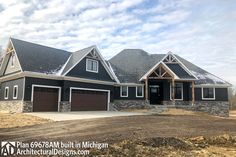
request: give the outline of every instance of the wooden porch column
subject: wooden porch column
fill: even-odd
[[[148,100],[148,78],[146,78],[145,83],[145,98],[147,102]]]
[[[194,105],[195,101],[195,89],[194,91],[195,85],[193,80],[192,82],[192,107]]]
[[[172,105],[175,105],[175,83],[173,78],[172,80],[172,86],[171,84],[172,90],[171,89],[172,92]]]

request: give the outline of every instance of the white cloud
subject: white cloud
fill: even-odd
[[[10,36],[46,45],[73,51],[95,44],[99,47],[105,58],[109,59],[120,51],[125,48],[141,48],[151,53],[164,53],[171,51],[180,55],[196,64],[233,83],[236,84],[236,74],[231,72],[236,70],[236,47],[235,43],[236,35],[235,29],[236,25],[236,7],[233,0],[224,1],[218,0],[197,1],[193,0],[169,0],[149,1],[153,4],[147,4],[148,1],[138,0],[133,1],[127,0],[109,0],[97,1],[59,0],[43,1],[35,0],[31,1],[23,0],[9,0],[0,2],[0,15],[1,19],[0,26],[0,44],[4,49]]]

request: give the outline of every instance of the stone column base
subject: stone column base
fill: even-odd
[[[60,104],[59,108],[59,112],[70,112],[71,110],[71,103],[68,101],[61,101]]]

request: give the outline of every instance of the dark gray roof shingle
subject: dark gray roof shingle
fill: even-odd
[[[63,66],[71,54],[71,52],[69,52],[62,50],[45,46],[32,43],[12,38],[11,39],[16,52],[21,66],[23,71],[39,72],[40,73],[54,74],[58,72]]]
[[[149,54],[145,51],[140,49],[125,49],[109,60],[116,75],[121,83],[139,83],[140,78],[145,74],[156,64],[164,58],[165,54]],[[195,84],[227,84],[229,83],[225,81],[206,71],[186,60],[177,55],[174,55],[198,78],[198,79]],[[174,72],[178,75],[182,75],[181,76],[180,78],[189,77],[193,78],[187,74],[183,73],[182,68],[181,70],[178,66],[177,68],[178,70],[174,69],[176,68],[171,67]]]
[[[189,75],[183,68],[184,67],[181,67],[178,63],[174,64],[166,63],[166,64],[168,67],[169,68],[181,79],[195,79],[194,76]]]

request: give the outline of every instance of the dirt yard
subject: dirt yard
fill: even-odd
[[[28,126],[40,124],[51,122],[51,120],[44,119],[37,117],[23,114],[19,113],[1,113],[0,111],[0,128],[12,128],[17,127]]]
[[[125,117],[116,117],[95,119],[83,120],[78,120],[55,122],[44,121],[40,124],[29,126],[9,128],[0,128],[0,140],[23,141],[66,141],[86,141],[109,142],[109,149],[98,151],[92,150],[91,155],[102,155],[106,154],[112,156],[184,156],[235,156],[236,152],[236,119],[219,118],[199,113],[195,113],[190,111],[174,110],[170,110],[158,115],[145,115]],[[7,120],[1,117],[1,123],[3,120],[6,126],[7,124]]]

